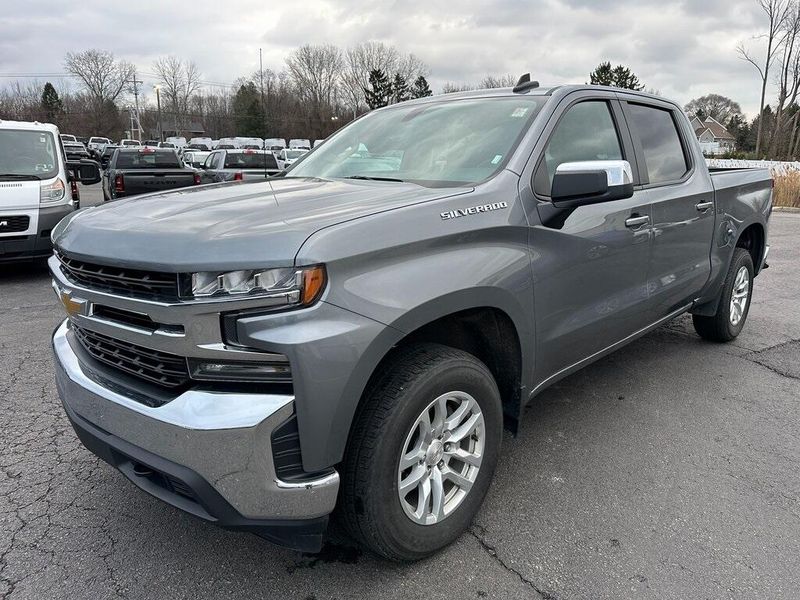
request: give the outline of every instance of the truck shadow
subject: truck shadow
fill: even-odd
[[[0,263],[0,282],[4,283],[11,282],[17,282],[21,283],[25,282],[48,275],[47,261],[44,259],[10,263]]]

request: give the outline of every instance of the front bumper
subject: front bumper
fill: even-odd
[[[33,209],[38,212],[37,218],[32,218],[32,222],[36,221],[36,231],[31,234],[0,236],[0,263],[23,261],[41,258],[46,258],[52,255],[51,231],[61,220],[75,210],[72,204]]]
[[[290,395],[218,392],[189,390],[163,406],[152,408],[126,397],[124,389],[117,389],[89,364],[82,361],[71,344],[68,320],[54,332],[53,347],[56,359],[56,384],[67,414],[84,445],[120,471],[140,488],[172,505],[224,527],[251,530],[277,543],[308,551],[319,551],[328,515],[334,509],[339,485],[339,475],[334,471],[316,479],[290,482],[280,481],[275,474],[270,434],[293,414],[294,397]]]

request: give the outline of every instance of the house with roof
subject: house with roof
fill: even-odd
[[[735,150],[735,138],[723,125],[713,118],[709,116],[703,121],[696,116],[693,116],[690,121],[704,154],[711,155],[723,154]]]

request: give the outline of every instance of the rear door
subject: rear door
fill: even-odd
[[[628,97],[622,104],[633,142],[636,147],[643,187],[651,206],[653,226],[652,258],[647,279],[652,321],[656,321],[684,307],[698,297],[711,273],[710,254],[714,224],[714,194],[704,165],[696,163],[688,142],[689,138],[688,123],[673,105],[656,101],[642,102],[641,98]]]
[[[635,156],[620,108],[613,94],[581,93],[564,108],[559,107],[553,116],[557,121],[544,147],[534,172],[533,185],[539,222],[532,227],[530,237],[533,265],[536,330],[536,379],[542,382],[567,370],[595,354],[604,350],[648,325],[646,278],[650,255],[650,207],[645,192],[637,189],[632,197],[569,209],[558,209],[550,202],[549,193],[556,167],[561,163],[591,160],[627,160],[632,163],[635,186],[637,182]]]

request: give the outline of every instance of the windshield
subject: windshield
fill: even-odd
[[[495,174],[506,161],[544,101],[540,98],[524,97],[493,97],[445,101],[426,104],[414,104],[378,111],[356,121],[331,137],[323,146],[292,167],[288,174],[294,177],[367,177],[400,179],[431,186],[453,186],[480,182]]]
[[[43,179],[54,177],[58,173],[57,148],[53,135],[47,131],[15,130],[2,129],[0,133],[0,176],[28,176],[34,178]]]
[[[263,153],[227,153],[225,158],[224,169],[277,169],[277,164],[274,158],[271,154],[267,154]]]
[[[175,153],[171,151],[152,151],[148,152],[134,151],[124,151],[120,150],[116,160],[116,169],[140,169],[163,168],[181,168],[180,163]]]

